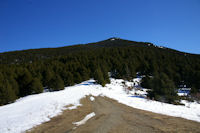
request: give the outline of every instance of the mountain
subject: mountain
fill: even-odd
[[[93,43],[85,44],[81,44],[70,46],[61,47],[57,48],[48,48],[34,49],[18,51],[14,51],[10,52],[0,53],[0,63],[16,63],[43,59],[51,58],[51,57],[67,55],[73,53],[84,51],[94,50],[99,48],[116,47],[138,46],[141,47],[148,46],[149,43],[139,42],[130,41],[117,38],[111,38],[109,39]]]
[[[72,53],[94,50],[101,48],[105,48],[122,47],[147,47],[153,49],[157,49],[164,50],[169,52],[173,52],[179,54],[184,54],[191,55],[193,54],[189,54],[182,52],[181,52],[171,49],[163,47],[160,47],[148,42],[139,42],[121,39],[119,38],[117,38],[113,37],[115,38],[110,38],[102,41],[86,44],[79,44],[71,46],[68,46],[56,48],[50,48],[32,49],[28,50],[14,51],[10,52],[0,53],[0,62],[1,64],[20,63],[33,61],[38,60],[48,59],[54,57],[59,56],[63,56],[68,55]],[[200,55],[195,55],[199,57]]]
[[[26,50],[1,53],[0,56],[0,104],[6,104],[12,102],[18,98],[32,94],[40,93],[44,91],[56,91],[64,89],[64,86],[69,86],[93,78],[104,87],[106,83],[109,83],[109,76],[116,78],[121,78],[129,81],[137,76],[145,76],[142,83],[143,87],[153,90],[149,94],[149,98],[170,103],[174,103],[179,98],[176,94],[177,88],[182,84],[193,89],[191,91],[192,97],[198,98],[198,94],[200,91],[200,55],[190,54],[167,48],[158,46],[148,42],[138,42],[126,40],[118,38],[109,38],[109,39],[93,43],[76,45],[57,48],[47,48]]]

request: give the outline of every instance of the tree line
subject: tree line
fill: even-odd
[[[172,51],[168,49],[162,49],[154,47],[148,47],[127,45],[123,47],[112,46],[108,47],[91,47],[85,50],[81,48],[75,52],[71,52],[43,59],[44,58],[34,59],[26,59],[26,56],[22,57],[25,59],[19,63],[12,63],[14,62],[4,63],[6,62],[0,64],[0,104],[3,105],[12,102],[20,97],[43,92],[45,89],[51,91],[56,91],[64,89],[65,86],[70,86],[92,78],[94,78],[97,82],[103,86],[110,82],[109,79],[108,72],[110,72],[112,77],[117,78],[121,78],[129,80],[135,77],[137,72],[139,72],[143,75],[148,75],[143,80],[142,85],[147,88],[151,88],[154,90],[150,93],[150,97],[159,100],[163,100],[169,102],[173,102],[175,95],[174,90],[180,85],[181,80],[188,86],[192,88],[192,92],[195,93],[199,92],[200,86],[200,55],[192,55],[188,54],[186,55],[182,53]],[[50,55],[52,51],[45,50],[44,51]],[[31,58],[30,54],[27,58]],[[51,54],[55,55],[57,54],[53,53]]]

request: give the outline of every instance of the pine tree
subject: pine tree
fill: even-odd
[[[127,64],[124,64],[122,70],[123,70],[123,74],[125,79],[130,80],[131,79],[131,75],[130,70]]]
[[[72,73],[71,72],[67,72],[66,74],[65,85],[67,86],[74,85],[74,78]]]
[[[89,78],[89,73],[88,69],[85,69],[87,68],[83,65],[81,65],[78,71],[79,71],[80,75],[81,75],[81,79],[84,80],[88,80]]]
[[[7,78],[9,83],[11,87],[14,91],[16,96],[19,96],[19,87],[18,83],[12,75],[11,76]]]
[[[44,86],[49,88],[50,81],[53,77],[54,75],[54,71],[53,73],[52,69],[48,68],[44,70],[43,75],[43,84]]]
[[[177,96],[175,89],[175,86],[173,81],[169,79],[169,78],[165,73],[161,73],[159,74],[154,76],[152,80],[150,80],[150,85],[152,90],[149,94],[149,97],[153,98],[160,101],[165,102],[171,103],[175,101],[173,100],[176,100]]]
[[[41,82],[38,78],[34,78],[30,84],[29,87],[30,85],[29,90],[31,94],[35,94],[43,92],[43,87]]]
[[[103,78],[105,82],[106,83],[110,83],[110,81],[108,73],[108,69],[106,65],[102,65],[102,68]]]
[[[76,83],[80,83],[82,80],[82,78],[80,74],[78,73],[80,72],[75,72],[74,75],[74,82]]]
[[[103,86],[105,86],[106,83],[104,79],[103,74],[100,68],[97,68],[94,74],[94,78],[97,82],[98,83],[102,85]]]
[[[0,105],[6,104],[14,101],[17,97],[15,94],[14,90],[13,90],[9,84],[10,83],[6,80],[1,80],[4,82],[0,82]]]
[[[24,71],[22,75],[22,76],[19,77],[18,80],[20,88],[20,96],[25,96],[31,94],[29,90],[29,86],[31,82],[33,79],[31,73],[26,69],[24,69]]]
[[[148,75],[142,78],[141,86],[144,88],[152,88],[151,81],[151,79]]]
[[[54,91],[63,90],[64,88],[64,83],[62,79],[59,75],[57,75],[55,76],[51,79],[49,84],[50,90]]]

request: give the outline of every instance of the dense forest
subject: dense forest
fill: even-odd
[[[189,54],[167,48],[159,47],[147,42],[137,42],[116,38],[112,38],[106,40],[94,43],[77,45],[58,48],[35,49],[2,53],[0,55],[0,105],[3,105],[12,102],[18,98],[32,94],[42,93],[44,89],[50,91],[56,91],[64,89],[65,86],[70,86],[83,81],[93,78],[100,84],[103,86],[107,83],[109,83],[109,79],[108,72],[110,72],[112,78],[121,78],[129,80],[135,77],[137,72],[141,75],[146,75],[142,81],[142,86],[153,90],[149,94],[149,98],[171,103],[177,99],[176,91],[179,85],[184,82],[185,85],[192,88],[192,94],[197,94],[200,90],[200,55]]]

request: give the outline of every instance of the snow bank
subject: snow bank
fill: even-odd
[[[93,90],[93,87],[97,88],[102,86],[98,85],[94,85],[92,84],[93,80],[89,80],[91,81],[84,82],[80,84],[70,87],[66,87],[65,90],[54,92],[48,92],[35,95],[28,96],[20,99],[17,102],[3,106],[0,107],[0,133],[19,133],[27,130],[31,128],[44,122],[48,121],[53,117],[59,114],[65,109],[75,109],[76,107],[81,105],[80,103],[80,99],[86,96],[91,94],[92,91],[92,95],[96,96],[99,94],[98,90],[96,91]],[[71,104],[74,106],[66,108],[67,105],[71,105]]]
[[[174,105],[159,102],[135,97],[130,97],[135,94],[127,94],[124,89],[122,84],[123,80],[119,79],[111,79],[111,83],[106,85],[105,87],[99,86],[101,85],[94,84],[94,80],[89,80],[77,85],[65,88],[65,90],[54,92],[48,92],[40,94],[28,96],[20,99],[14,103],[3,106],[0,107],[0,133],[18,133],[23,132],[31,128],[44,122],[49,121],[53,117],[61,113],[65,109],[74,109],[78,106],[81,106],[80,99],[88,95],[97,96],[102,95],[100,96],[105,96],[116,100],[122,103],[131,107],[168,115],[173,116],[180,117],[200,122],[200,104],[193,102],[193,103],[185,101],[186,106]],[[68,105],[74,105],[71,107],[65,107]]]
[[[130,94],[123,94],[126,92],[120,91],[124,89],[123,88],[120,80],[111,79],[111,84],[109,84],[106,86],[113,89],[108,90],[113,92],[112,93],[107,92],[103,95],[116,100],[119,102],[128,106],[136,108],[153,112],[163,114],[177,117],[181,117],[187,119],[196,121],[200,122],[200,104],[199,104],[195,102],[191,102],[181,101],[186,103],[186,106],[178,105],[174,105],[151,100],[135,97],[130,97],[133,96],[129,93]]]
[[[91,118],[95,116],[95,113],[93,112],[91,113],[86,116],[85,117],[84,119],[78,122],[74,122],[73,124],[75,124],[77,126],[83,125],[84,124]]]

